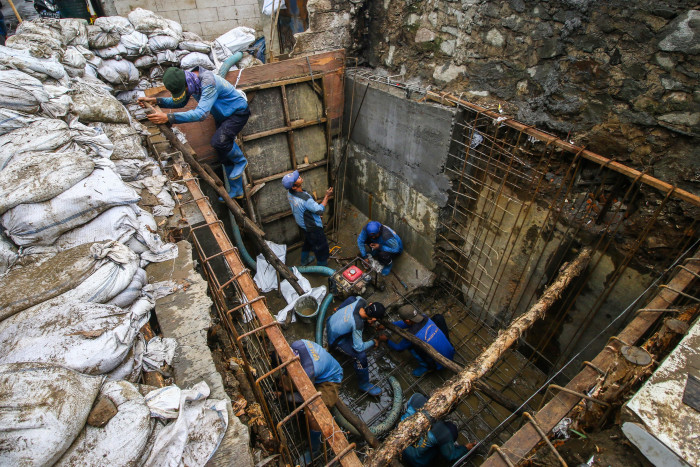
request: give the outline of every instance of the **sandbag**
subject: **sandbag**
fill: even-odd
[[[203,41],[189,40],[184,40],[179,43],[178,48],[184,50],[206,54],[210,53],[212,47],[207,43]]]
[[[105,374],[119,366],[126,357],[140,328],[148,322],[150,309],[142,307],[136,308],[142,313],[138,315],[113,305],[90,303],[69,303],[47,309],[41,308],[34,308],[20,312],[0,323],[0,348],[4,349],[0,356],[0,364],[23,362],[42,362],[60,365],[84,374],[97,375]],[[140,300],[149,300],[146,296]]]
[[[138,83],[139,79],[139,73],[134,64],[127,60],[104,60],[98,70],[99,77],[100,76],[113,85],[118,86],[122,89],[127,89],[132,87]]]
[[[151,11],[140,8],[136,8],[129,13],[127,17],[129,21],[137,31],[147,34],[157,30],[164,30],[169,26],[165,19],[157,15]]]
[[[118,44],[121,37],[119,33],[115,31],[106,31],[96,25],[87,26],[87,31],[88,41],[90,49],[101,49],[114,46]]]
[[[85,224],[110,207],[137,203],[141,199],[134,190],[126,186],[112,169],[105,167],[95,169],[91,175],[51,200],[40,203],[22,204],[11,209],[2,216],[2,223],[13,242],[18,245],[52,245],[60,235],[80,225]]]
[[[87,279],[101,264],[100,259],[95,257],[91,253],[92,244],[85,244],[59,253],[42,263],[36,263],[11,270],[3,279],[3,287],[0,287],[0,321],[21,311],[51,299],[75,288]]]
[[[134,275],[131,282],[123,291],[108,302],[109,305],[113,305],[122,308],[127,308],[133,304],[142,294],[142,290],[148,281],[147,275],[145,269],[139,268]]]
[[[152,55],[143,55],[134,61],[134,65],[138,68],[147,68],[157,63],[157,59],[156,56]]]
[[[140,253],[141,259],[151,262],[161,262],[176,258],[178,254],[178,248],[176,244],[164,242],[157,232],[157,224],[152,214],[136,206],[137,217],[140,226],[130,242],[137,242],[146,249]]]
[[[33,57],[27,50],[16,50],[4,46],[0,46],[0,68],[13,69],[25,72],[40,79],[49,77],[58,80],[65,80],[67,77],[64,67],[57,61],[52,59],[42,59]]]
[[[148,40],[148,47],[153,53],[157,53],[166,50],[170,50],[177,49],[178,45],[178,39],[168,35],[157,35],[155,36],[151,36]]]
[[[145,97],[144,91],[135,89],[131,91],[124,91],[117,93],[115,97],[124,105],[137,103],[139,97]]]
[[[179,413],[177,419],[163,428],[157,436],[145,465],[158,466],[204,465],[214,453],[225,433],[228,425],[228,414],[225,400],[208,400],[209,388],[206,383],[202,381],[190,389],[182,390],[180,396]],[[145,396],[148,403],[151,392]]]
[[[149,79],[154,80],[159,80],[163,78],[164,72],[165,71],[163,67],[159,66],[155,66],[149,70]],[[171,51],[166,51],[169,52]]]
[[[94,53],[103,60],[106,60],[116,58],[117,56],[126,55],[127,51],[126,47],[119,42],[117,45],[110,47],[102,49],[95,49]]]
[[[76,82],[72,83],[75,91],[73,98],[73,106],[74,110],[78,115],[80,120],[85,122],[129,123],[129,116],[123,105],[113,96],[108,92],[98,87],[86,82]],[[127,61],[121,61],[124,63],[131,63]]]
[[[18,24],[16,29],[15,34],[34,34],[47,37],[60,42],[64,41],[62,35],[63,31],[61,23],[59,20],[50,18],[39,18],[29,21],[24,21]]]
[[[112,160],[125,159],[143,159],[147,157],[147,150],[143,147],[140,134],[128,124],[101,123],[100,125],[104,132],[115,145],[115,149],[111,157]]]
[[[84,375],[59,366],[37,363],[17,363],[0,365],[0,444],[0,465],[16,466],[23,465],[53,465],[70,446],[83,429],[93,403],[99,392],[103,378]]]
[[[36,203],[49,200],[62,193],[92,173],[95,165],[90,156],[84,151],[71,151],[67,152],[37,152],[16,156],[0,173],[0,215],[19,204],[28,203]]]
[[[104,31],[111,32],[115,32],[120,35],[127,35],[133,32],[134,28],[127,18],[120,16],[109,16],[105,17],[100,17],[95,19],[94,24],[99,27]]]
[[[114,161],[115,171],[121,177],[124,182],[132,182],[144,177],[149,176],[156,163],[154,161],[146,159],[119,159]]]
[[[173,65],[179,63],[178,57],[175,51],[171,50],[165,50],[157,53],[156,58],[157,56],[157,63],[160,65]]]
[[[0,71],[0,80],[3,84],[0,88],[0,107],[2,107],[20,112],[31,113],[36,113],[40,111],[42,104],[48,102],[49,96],[44,90],[43,84],[39,80],[28,75],[20,71],[12,70]]]
[[[70,249],[82,244],[109,241],[118,241],[125,244],[132,237],[139,227],[137,212],[134,205],[119,206],[108,209],[94,219],[87,223],[71,230],[61,235],[56,241],[54,245],[59,251]]]
[[[201,67],[212,71],[215,67],[213,63],[208,56],[203,53],[197,52],[192,52],[187,55],[181,59],[180,64],[180,68],[187,70],[197,67]]]
[[[0,136],[25,127],[42,118],[37,115],[26,113],[0,107]]]
[[[118,381],[123,380],[135,383],[140,380],[143,366],[143,357],[145,350],[145,340],[140,332],[139,332],[132,348],[122,363],[122,364],[106,375],[108,381]]]
[[[63,43],[72,46],[79,46],[88,47],[87,28],[87,21],[82,19],[72,18],[59,19],[61,30]]]
[[[142,395],[134,385],[125,381],[107,381],[99,394],[111,400],[118,410],[117,414],[109,420],[104,427],[100,428],[87,425],[56,465],[81,467],[85,465],[134,466],[140,457],[151,432],[151,420],[149,410]]]
[[[236,53],[237,51],[241,51],[249,47],[255,40],[255,30],[248,27],[241,26],[233,29],[218,37],[215,41],[222,46],[227,49],[232,53]]]
[[[17,249],[5,236],[0,233],[0,276],[6,274],[14,265],[18,258],[18,254]]]
[[[126,50],[127,55],[132,56],[139,56],[148,53],[148,37],[144,34],[138,31],[134,31],[129,34],[121,36],[120,43]]]
[[[82,54],[88,64],[92,65],[95,68],[99,68],[102,62],[101,58],[98,57],[94,52],[89,49],[85,47],[80,46],[76,46],[75,49]]]
[[[63,58],[61,62],[65,67],[76,69],[84,69],[87,62],[84,56],[77,48],[73,46],[69,46],[64,53]]]
[[[27,152],[34,152],[53,151],[67,144],[71,141],[71,136],[67,125],[64,121],[53,119],[43,118],[39,118],[34,121],[12,131],[0,136],[0,170],[4,168],[14,156]]]
[[[53,40],[51,37],[35,34],[19,34],[8,37],[5,43],[6,46],[16,50],[21,50],[26,51],[33,57],[41,59],[52,59],[60,61],[63,55],[62,45],[60,41]]]
[[[114,150],[114,145],[100,127],[90,127],[83,124],[76,117],[69,120],[69,126],[73,142],[90,153],[101,158],[110,158]]]

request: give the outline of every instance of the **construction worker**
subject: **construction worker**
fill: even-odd
[[[380,341],[385,341],[389,339],[384,335],[369,341],[363,341],[363,331],[366,323],[373,325],[385,315],[384,305],[378,302],[368,303],[360,296],[346,298],[339,308],[327,321],[326,328],[329,346],[330,350],[336,350],[354,359],[359,388],[373,396],[378,396],[382,393],[380,388],[370,383],[369,378],[369,371],[366,350],[378,346]]]
[[[369,248],[369,252],[383,267],[381,271],[382,275],[386,276],[390,273],[393,263],[393,258],[397,257],[403,250],[403,245],[401,239],[391,228],[376,221],[370,221],[362,230],[358,236],[357,243],[361,258],[367,258],[368,254],[367,246]]]
[[[173,95],[169,98],[160,98],[142,97],[138,99],[141,106],[156,104],[163,108],[183,108],[192,96],[198,103],[197,108],[187,111],[167,114],[159,111],[147,115],[150,121],[157,124],[164,124],[169,122],[173,124],[203,121],[210,113],[214,118],[217,128],[211,140],[211,145],[216,151],[230,181],[229,197],[234,198],[242,198],[244,193],[242,177],[247,161],[240,148],[235,142],[236,137],[248,120],[250,112],[245,95],[224,79],[208,70],[196,68],[192,71],[185,71],[172,66],[166,70],[163,76],[164,87]]]
[[[412,305],[406,305],[398,310],[401,321],[393,322],[396,326],[407,330],[419,339],[428,344],[443,356],[450,360],[454,357],[455,350],[448,338],[449,334],[446,323],[442,315],[434,315],[432,319],[420,313]],[[411,342],[403,338],[398,344],[390,340],[386,342],[391,349],[396,351],[409,350],[412,355],[420,365],[412,371],[412,376],[419,377],[431,370],[439,370],[444,368],[421,349],[415,348]]]
[[[441,461],[446,465],[450,465],[465,455],[475,444],[471,443],[465,447],[456,443],[458,432],[456,425],[448,421],[436,421],[428,433],[402,452],[402,461],[413,467],[424,467],[432,465],[440,465]],[[421,409],[428,399],[423,394],[414,393],[408,401],[406,412],[402,415],[401,420],[411,416]]]
[[[287,174],[282,179],[282,185],[288,190],[287,195],[296,222],[304,233],[304,241],[301,251],[301,265],[306,266],[316,260],[318,266],[326,266],[330,255],[328,242],[324,232],[321,216],[333,191],[332,187],[328,188],[322,202],[317,204],[312,195],[302,189],[303,179],[297,170]],[[310,255],[311,250],[315,253],[315,257]]]

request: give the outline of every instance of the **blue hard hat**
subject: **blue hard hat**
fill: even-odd
[[[299,172],[296,170],[283,176],[282,181],[283,186],[287,189],[291,189],[296,181],[298,180],[299,176]]]
[[[371,221],[366,225],[366,230],[369,235],[375,235],[379,234],[381,227],[381,223],[380,223],[376,221]]]

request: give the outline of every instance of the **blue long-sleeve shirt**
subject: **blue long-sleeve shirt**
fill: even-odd
[[[306,340],[299,340],[291,343],[291,348],[299,355],[302,366],[312,382],[316,384],[326,382],[341,383],[343,376],[343,371],[341,366],[333,356],[321,346],[313,342]]]
[[[378,238],[374,239],[370,239],[365,226],[358,236],[357,243],[360,254],[363,258],[367,256],[367,246],[371,243],[379,243],[379,250],[382,251],[393,254],[400,254],[403,250],[403,245],[399,236],[390,228],[388,226],[382,225]]]
[[[323,228],[321,215],[326,208],[321,204],[316,202],[313,197],[307,191],[294,191],[290,189],[287,193],[288,199],[296,222],[300,227],[306,231],[311,231]]]
[[[456,351],[445,335],[433,321],[424,314],[424,320],[419,323],[413,323],[410,327],[403,321],[395,321],[393,324],[403,329],[408,329],[409,332],[430,345],[439,353],[448,359],[452,360]],[[386,343],[394,350],[399,351],[408,349],[412,346],[411,342],[406,339],[402,339],[398,344],[390,340]]]
[[[469,451],[463,445],[456,445],[445,423],[441,421],[437,421],[433,426],[429,432],[413,444],[404,450],[402,459],[413,467],[426,467],[432,465],[434,459],[439,453],[447,462],[454,462]],[[402,421],[417,412],[413,406],[408,405],[406,413],[401,418]]]
[[[328,320],[326,325],[327,329],[328,342],[331,346],[341,337],[348,334],[352,334],[353,349],[358,352],[362,352],[374,346],[374,340],[363,341],[363,333],[365,321],[360,317],[359,312],[360,308],[364,308],[367,304],[363,298],[357,297],[350,297],[343,302],[338,310]]]
[[[211,113],[217,124],[233,114],[248,109],[248,104],[243,94],[236,90],[232,84],[208,70],[200,69],[199,78],[202,92],[189,95],[179,104],[174,103],[172,98],[157,98],[157,104],[163,108],[183,108],[192,96],[198,103],[197,108],[184,112],[168,113],[169,123],[182,123],[202,121]]]

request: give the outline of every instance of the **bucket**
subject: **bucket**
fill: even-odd
[[[309,323],[314,323],[316,319],[318,312],[319,305],[315,298],[311,296],[306,296],[301,298],[295,303],[294,307],[294,311],[296,315],[302,322]]]

